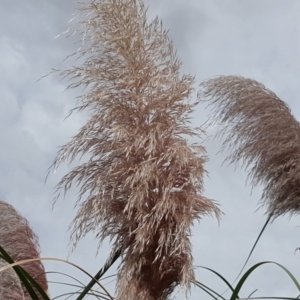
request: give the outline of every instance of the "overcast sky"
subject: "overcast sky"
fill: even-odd
[[[59,199],[52,212],[51,205],[55,183],[70,169],[67,165],[50,174],[48,181],[44,184],[47,168],[51,165],[59,146],[67,142],[85,122],[87,113],[75,114],[63,121],[74,105],[76,97],[81,91],[64,91],[67,84],[54,74],[35,82],[49,72],[51,68],[62,69],[70,67],[75,61],[69,60],[62,62],[65,57],[77,50],[78,45],[72,44],[72,40],[62,37],[55,39],[57,35],[69,27],[68,21],[75,11],[76,2],[69,0],[13,0],[1,0],[0,5],[0,116],[0,198],[14,205],[29,221],[39,237],[43,256],[68,258],[68,226],[74,215],[73,206],[76,199],[76,190],[72,190],[65,199]],[[300,0],[281,1],[277,0],[230,0],[226,1],[206,0],[148,0],[150,18],[156,15],[162,18],[164,26],[168,28],[183,64],[183,72],[195,75],[197,82],[216,75],[241,75],[262,82],[290,106],[296,118],[300,121],[300,21]],[[237,275],[266,219],[263,209],[256,211],[262,190],[256,187],[251,194],[251,186],[245,186],[246,174],[244,170],[238,170],[222,164],[225,155],[216,155],[221,145],[220,140],[205,142],[210,160],[207,166],[210,176],[206,178],[205,196],[218,200],[225,214],[219,226],[213,218],[205,218],[194,227],[192,238],[195,264],[215,269],[231,282]],[[294,256],[294,249],[300,245],[300,219],[296,218],[281,217],[267,228],[248,265],[267,260],[273,260],[286,266],[300,281],[300,252]],[[285,296],[296,297],[299,293],[287,275],[278,267],[267,265],[255,271],[239,296],[246,297],[257,288],[256,296]],[[97,243],[92,235],[81,242],[69,259],[94,275],[109,255],[109,243],[104,243],[95,258]],[[206,271],[197,269],[196,276],[198,280],[220,292],[224,291],[225,287],[220,280]],[[46,271],[62,271],[81,279],[85,284],[89,279],[73,268],[54,262],[46,262]],[[208,111],[200,105],[194,114],[193,125],[200,125],[206,122]],[[50,292],[53,297],[69,290],[69,287],[51,283]],[[192,289],[190,300],[210,298],[198,289]],[[49,280],[60,281],[65,280],[63,276],[49,274]],[[113,293],[114,283],[108,286]],[[180,293],[178,299],[184,298]]]

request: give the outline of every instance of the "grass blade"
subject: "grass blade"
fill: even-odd
[[[225,298],[221,295],[216,292],[212,289],[202,283],[198,281],[195,281],[194,284],[198,287],[204,291],[212,297],[217,300],[218,298],[218,297],[222,299],[225,300]],[[212,293],[213,293],[217,296],[216,298]],[[213,292],[211,293],[209,292]]]
[[[230,299],[231,300],[236,300],[241,289],[243,285],[252,272],[257,268],[262,265],[267,264],[274,264],[278,266],[285,271],[292,280],[300,293],[300,286],[297,280],[296,279],[289,270],[288,271],[285,267],[278,263],[270,261],[266,261],[264,262],[263,262],[256,264],[249,269],[242,277],[238,283]]]
[[[201,266],[199,267],[207,270],[213,273],[219,277],[228,287],[233,293],[234,289],[232,286],[222,275],[215,271],[211,269],[206,267]]]

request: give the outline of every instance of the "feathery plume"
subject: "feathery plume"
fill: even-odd
[[[40,257],[38,239],[30,227],[27,220],[23,217],[9,204],[3,201],[0,201],[0,245],[11,257],[16,262],[27,259],[37,258]],[[44,267],[41,261],[36,261],[24,264],[22,266],[26,272],[33,277],[46,293],[48,290],[48,285],[45,273]],[[2,281],[5,285],[9,282],[17,286],[17,282],[12,273],[15,270],[8,270],[7,274],[8,278],[8,281]],[[31,299],[25,287],[23,287],[24,299],[27,300]],[[0,290],[4,288],[0,285]],[[9,298],[0,298],[4,300]],[[15,298],[19,300],[23,298]],[[0,277],[3,275],[0,272]],[[12,286],[12,292],[14,289]]]
[[[19,278],[14,270],[15,269],[10,269],[0,272],[0,299],[21,300],[25,300],[24,295],[22,287]],[[0,269],[8,265],[9,264],[2,259],[0,259]]]
[[[89,109],[91,114],[86,124],[72,140],[61,148],[51,167],[55,168],[64,161],[73,161],[77,156],[89,154],[90,160],[75,168],[62,178],[57,187],[58,197],[61,190],[67,191],[75,181],[80,187],[79,197],[76,205],[79,209],[71,225],[74,245],[89,232],[95,232],[100,241],[107,237],[114,241],[113,246],[114,250],[122,249],[122,260],[117,283],[117,299],[128,299],[160,300],[167,299],[177,285],[189,288],[194,276],[192,264],[191,244],[189,239],[191,224],[203,216],[213,214],[219,217],[220,211],[216,204],[202,195],[203,189],[204,164],[206,160],[205,149],[199,145],[189,146],[185,137],[198,136],[203,132],[199,129],[193,129],[188,126],[189,116],[196,105],[189,100],[193,91],[194,77],[187,75],[180,76],[180,62],[177,58],[171,42],[158,17],[148,24],[146,16],[146,9],[140,0],[96,0],[87,2],[81,9],[87,17],[82,21],[84,38],[82,47],[76,54],[87,57],[82,66],[61,72],[61,75],[75,80],[68,88],[81,86],[88,87],[88,91],[78,98],[76,110]]]
[[[202,82],[198,98],[203,101],[209,101],[209,105],[214,105],[211,123],[220,122],[224,125],[217,134],[225,137],[223,148],[228,147],[231,151],[231,155],[226,159],[231,163],[237,164],[240,160],[248,170],[248,175],[253,187],[261,183],[264,187],[261,202],[262,206],[266,206],[268,215],[273,219],[277,217],[288,213],[291,215],[300,213],[300,192],[299,188],[300,178],[300,124],[292,115],[289,107],[271,91],[261,84],[253,80],[237,76],[221,76]]]

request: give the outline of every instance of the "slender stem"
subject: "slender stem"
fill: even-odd
[[[114,263],[120,256],[122,251],[120,247],[119,249],[111,253],[110,257],[107,260],[105,264],[98,272],[94,277],[88,284],[84,289],[77,299],[78,300],[82,300],[88,293],[97,282],[106,272]]]

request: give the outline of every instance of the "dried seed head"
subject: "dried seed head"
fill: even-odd
[[[9,204],[3,201],[0,201],[0,245],[11,257],[16,262],[28,259],[36,258],[40,257],[39,245],[37,236],[33,232],[27,220],[23,217]],[[39,261],[35,261],[21,265],[38,283],[46,293],[48,289],[48,285],[43,264]],[[25,300],[31,299],[25,287],[23,287]],[[14,275],[10,271],[7,274],[12,280]],[[12,272],[16,272],[13,269]]]
[[[289,213],[291,215],[300,213],[300,124],[292,115],[287,105],[272,92],[256,81],[236,76],[221,76],[206,81],[201,84],[202,90],[198,95],[201,100],[209,101],[209,105],[213,105],[214,109],[211,123],[223,122],[218,135],[225,136],[224,147],[228,146],[231,151],[231,155],[227,159],[232,163],[242,162],[249,170],[249,176],[253,185],[263,184],[264,188],[261,203],[267,207],[267,213],[273,218]]]
[[[25,300],[23,290],[19,278],[15,272],[14,269],[9,269],[4,271],[0,272],[0,299],[21,300]],[[1,259],[0,260],[0,269],[8,265],[8,263]]]
[[[61,75],[77,80],[68,87],[88,86],[88,90],[83,96],[79,97],[76,109],[89,109],[92,115],[76,136],[60,150],[53,164],[54,169],[62,162],[86,154],[90,155],[89,161],[75,168],[62,178],[57,187],[58,195],[60,190],[68,191],[74,181],[80,186],[77,215],[72,224],[72,238],[75,245],[87,232],[94,231],[100,240],[108,237],[114,240],[114,248],[123,247],[123,257],[117,285],[117,299],[134,299],[138,296],[143,299],[167,299],[177,284],[189,287],[193,276],[191,248],[189,239],[190,228],[194,221],[206,215],[214,214],[219,218],[220,210],[212,200],[203,197],[203,177],[205,173],[204,164],[206,160],[205,149],[198,145],[188,146],[187,137],[199,136],[203,131],[188,127],[190,113],[196,104],[190,101],[193,90],[194,77],[187,75],[180,76],[180,62],[177,58],[171,41],[157,18],[149,24],[146,18],[146,10],[141,0],[99,0],[89,1],[81,8],[87,18],[80,24],[84,26],[84,44],[77,54],[86,58],[82,66],[61,72]]]

